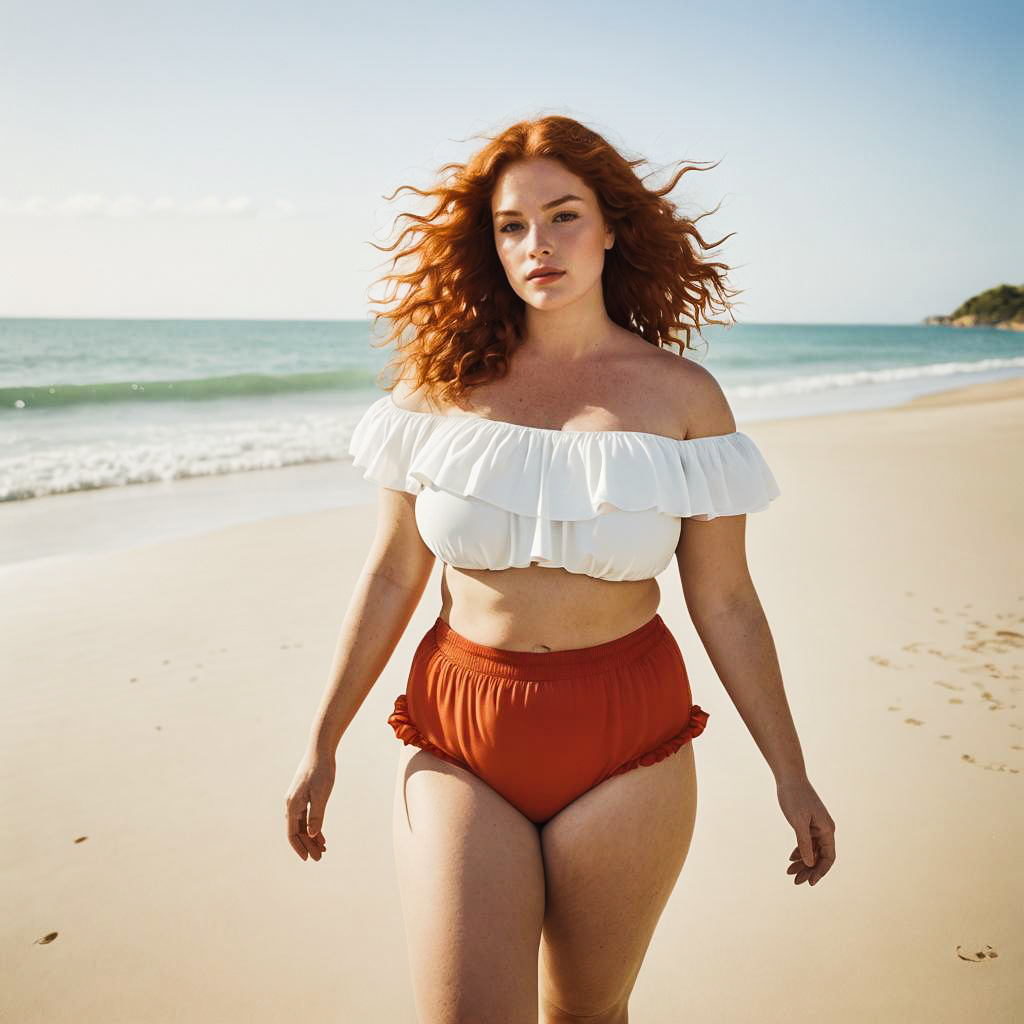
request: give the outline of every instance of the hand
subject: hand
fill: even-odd
[[[794,884],[800,884],[809,880],[812,886],[828,872],[835,860],[835,846],[834,841],[835,823],[808,780],[805,778],[794,782],[778,783],[777,794],[781,808],[786,818],[794,829],[798,844],[791,854],[787,874],[795,875]]]
[[[305,861],[310,855],[317,862],[326,850],[326,840],[321,830],[327,801],[334,785],[336,765],[334,755],[307,751],[297,770],[286,797],[286,814],[288,839],[295,852]]]

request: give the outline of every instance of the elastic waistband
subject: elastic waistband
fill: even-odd
[[[657,612],[648,622],[629,633],[609,641],[588,647],[548,652],[507,650],[478,644],[452,629],[442,618],[438,617],[432,629],[435,645],[448,660],[463,667],[495,675],[521,679],[552,679],[572,676],[577,669],[591,672],[612,670],[625,661],[642,656],[664,639],[669,630]]]

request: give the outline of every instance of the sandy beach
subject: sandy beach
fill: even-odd
[[[785,873],[795,838],[777,805],[773,778],[717,678],[686,613],[674,561],[661,577],[661,613],[683,650],[695,699],[711,716],[695,746],[701,797],[692,849],[646,958],[629,1007],[634,1024],[789,1022],[1019,1022],[1024,1004],[1024,813],[1024,473],[1024,378],[933,394],[890,409],[743,424],[772,467],[783,494],[766,511],[747,517],[748,559],[775,640],[811,780],[837,822],[837,862],[821,885],[796,887]],[[415,1018],[391,845],[391,799],[399,742],[386,722],[416,645],[439,609],[439,564],[408,630],[339,747],[337,779],[323,828],[329,847],[321,862],[299,860],[286,840],[283,803],[325,682],[340,622],[375,529],[373,504],[294,514],[123,550],[13,565],[0,575],[2,897],[0,1019],[13,1022],[265,1022],[295,1019],[412,1024]]]

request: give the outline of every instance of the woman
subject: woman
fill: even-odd
[[[662,191],[649,191],[606,140],[566,117],[517,124],[493,139],[435,193],[436,209],[415,219],[423,238],[402,254],[419,260],[419,271],[397,277],[411,288],[390,318],[414,336],[399,347],[397,381],[362,416],[349,446],[356,465],[381,486],[378,531],[342,627],[332,675],[286,801],[289,839],[299,856],[319,860],[327,846],[321,829],[341,737],[390,658],[421,598],[436,559],[443,561],[440,615],[417,646],[404,692],[388,720],[402,744],[394,798],[394,847],[419,1021],[622,1022],[647,947],[688,852],[695,819],[697,790],[692,742],[709,717],[692,699],[682,654],[660,616],[656,575],[676,557],[688,612],[726,689],[776,777],[779,803],[797,838],[787,873],[813,886],[834,863],[833,821],[807,778],[769,629],[745,563],[745,514],[765,507],[780,491],[753,441],[739,432],[723,393],[709,372],[659,346],[679,326],[688,334],[717,302],[728,309],[722,264],[699,259],[708,244],[665,198],[688,165]]]

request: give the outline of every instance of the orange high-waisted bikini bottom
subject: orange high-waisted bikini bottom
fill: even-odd
[[[692,703],[687,671],[675,638],[657,613],[650,621],[624,636],[590,647],[549,652],[512,651],[478,644],[458,633],[439,617],[416,647],[404,694],[398,696],[388,721],[398,738],[477,775],[538,826],[586,791],[612,776],[663,760],[703,731],[709,714]]]

